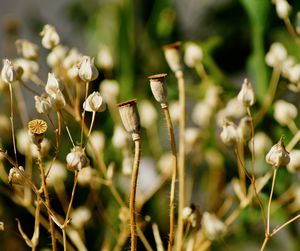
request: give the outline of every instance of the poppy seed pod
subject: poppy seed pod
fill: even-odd
[[[38,119],[33,120],[29,121],[28,126],[29,133],[32,138],[33,143],[37,145],[37,146],[41,146],[40,145],[44,137],[44,133],[46,132],[47,128],[47,124],[44,120]]]
[[[285,166],[289,164],[290,160],[289,152],[286,150],[283,142],[282,138],[281,138],[278,143],[273,146],[272,147],[266,156],[266,162],[271,165],[275,168],[277,168],[281,166]]]
[[[131,100],[118,104],[119,111],[121,118],[123,124],[127,132],[131,133],[133,141],[140,139],[140,125],[139,116],[136,105],[137,104],[136,100]]]
[[[166,60],[169,66],[173,72],[181,71],[182,67],[181,65],[180,54],[180,48],[181,42],[177,42],[170,44],[166,45],[163,47]]]
[[[149,76],[148,78],[150,81],[150,85],[153,95],[157,102],[158,102],[162,105],[166,104],[167,100],[167,89],[165,81],[165,77],[168,75],[164,73],[160,74],[158,74]]]

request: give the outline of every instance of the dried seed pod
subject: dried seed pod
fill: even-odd
[[[229,121],[225,121],[225,123],[223,125],[223,129],[220,135],[221,139],[226,145],[230,146],[236,143],[238,139],[238,136],[236,126],[233,122]]]
[[[166,60],[169,66],[173,72],[181,71],[182,67],[181,65],[180,54],[180,48],[181,42],[177,42],[170,44],[166,45],[163,47]]]
[[[131,100],[118,104],[119,112],[124,126],[127,131],[128,132],[132,134],[132,137],[133,141],[140,139],[140,126],[139,115],[138,113],[136,104],[137,104],[136,100]]]
[[[44,133],[46,132],[47,128],[47,124],[44,120],[38,119],[33,120],[29,121],[28,126],[29,133],[32,138],[33,143],[39,146],[42,141],[44,137]]]
[[[157,102],[159,102],[161,105],[166,104],[167,100],[167,89],[165,81],[165,77],[168,75],[164,73],[160,74],[157,74],[149,76],[148,78],[150,81],[150,85],[153,95]]]
[[[89,165],[89,161],[83,149],[79,146],[75,146],[75,147],[71,149],[71,151],[66,157],[67,164],[67,168],[71,170],[72,171],[79,171],[88,166]]]
[[[241,89],[239,93],[237,98],[245,107],[249,107],[253,105],[255,101],[255,95],[251,82],[247,80],[249,79],[244,79],[244,81]]]
[[[24,180],[25,175],[24,168],[21,166],[17,167],[12,167],[9,172],[8,179],[8,183],[11,185],[24,185],[25,183],[25,178]]]
[[[281,138],[278,143],[273,146],[272,147],[266,156],[266,162],[271,165],[275,168],[277,168],[281,166],[286,166],[290,162],[290,158],[289,153],[285,148],[282,138]]]

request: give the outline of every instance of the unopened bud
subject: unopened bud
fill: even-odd
[[[17,167],[12,167],[9,172],[8,179],[8,183],[11,185],[24,185],[25,183],[25,175],[24,168],[21,166]]]
[[[147,100],[144,100],[139,103],[140,116],[140,120],[141,126],[145,128],[149,128],[152,126],[154,126],[157,120],[158,115],[156,110],[152,103]]]
[[[102,97],[99,92],[92,92],[94,93],[90,94],[84,102],[83,105],[83,109],[88,112],[101,112],[105,111],[106,107],[106,105]]]
[[[274,107],[274,117],[278,123],[279,123],[282,125],[287,125],[291,122],[296,118],[298,113],[297,108],[296,106],[283,100],[279,100],[275,102]]]
[[[172,71],[175,72],[180,71],[182,67],[181,68],[180,51],[180,47],[181,43],[180,42],[176,42],[171,44],[166,45],[163,47],[164,51],[164,54],[167,62]]]
[[[118,97],[119,93],[119,85],[117,81],[115,80],[104,79],[100,84],[100,85],[99,89],[106,103],[113,104],[115,103]]]
[[[97,69],[94,64],[94,59],[92,59],[88,56],[83,56],[79,64],[79,71],[78,73],[80,78],[85,82],[90,82],[96,79],[98,79],[97,78],[99,74]]]
[[[289,155],[290,157],[290,161],[287,166],[288,172],[289,170],[292,174],[293,173],[300,170],[300,150],[292,150]]]
[[[124,126],[127,131],[128,132],[132,134],[132,137],[133,141],[140,139],[140,126],[139,115],[137,109],[137,104],[136,100],[130,100],[125,102],[118,104],[120,116]]]
[[[242,87],[237,97],[237,98],[245,107],[249,107],[253,105],[255,101],[255,96],[253,88],[251,84],[251,82],[246,79],[245,79],[243,83]]]
[[[67,164],[67,168],[71,170],[72,171],[79,171],[88,166],[89,165],[89,161],[84,151],[81,147],[77,146],[75,146],[75,147],[71,149],[71,151],[66,157]]]
[[[113,69],[114,64],[113,57],[111,51],[108,47],[102,47],[99,51],[97,57],[97,62],[99,66],[105,70],[110,71]]]
[[[186,42],[185,48],[184,61],[187,66],[192,68],[196,66],[197,63],[201,62],[203,57],[203,53],[201,47],[197,44],[192,42],[188,42],[187,44]]]
[[[286,150],[283,142],[281,138],[278,143],[273,146],[272,147],[266,156],[266,162],[271,165],[275,168],[277,168],[281,166],[285,166],[289,163],[290,159],[289,152]]]
[[[188,223],[193,227],[196,227],[198,223],[200,214],[198,209],[193,204],[189,207],[187,207],[183,208],[182,215],[183,220]]]
[[[37,45],[25,39],[20,39],[16,41],[16,45],[18,53],[19,53],[26,59],[32,60],[36,60],[38,58],[39,54],[39,49]]]
[[[3,81],[3,82],[7,84],[12,83],[17,79],[17,74],[13,64],[10,60],[6,59],[4,59],[3,62],[3,67],[1,71],[1,77]]]
[[[156,101],[163,105],[164,104],[166,104],[167,100],[167,89],[165,81],[165,77],[168,75],[164,73],[162,74],[158,74],[149,76],[151,90]]]
[[[270,49],[266,55],[265,59],[267,64],[268,65],[274,67],[281,66],[284,61],[286,60],[287,56],[287,52],[285,48],[282,43],[276,42],[271,45]]]
[[[284,19],[288,18],[289,15],[292,9],[288,2],[285,0],[275,0],[276,10],[277,14],[280,19]]]
[[[221,139],[223,142],[225,144],[229,146],[230,146],[236,143],[238,139],[238,136],[236,126],[233,122],[229,121],[225,121],[223,125],[223,127],[222,131],[220,135]]]
[[[251,117],[247,116],[241,119],[237,129],[238,137],[244,141],[245,141],[251,138],[252,128],[251,129],[252,124],[252,120]]]
[[[202,219],[202,228],[206,236],[209,240],[215,240],[223,237],[227,230],[227,229],[226,225],[214,214],[211,214],[207,212],[204,212]]]
[[[42,37],[42,44],[44,48],[48,49],[52,49],[59,44],[60,40],[59,36],[55,28],[55,27],[52,26],[48,24],[44,26],[43,29],[40,34]]]

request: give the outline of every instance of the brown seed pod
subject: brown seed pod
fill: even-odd
[[[165,77],[168,75],[165,73],[160,73],[162,74],[157,74],[149,76],[148,77],[149,81],[150,79],[150,85],[153,95],[157,102],[164,104],[167,102],[167,86],[166,88]]]

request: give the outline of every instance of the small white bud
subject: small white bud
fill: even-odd
[[[292,173],[293,173],[300,170],[300,150],[292,150],[289,155],[290,157],[290,161],[287,166],[288,171]]]
[[[253,105],[255,101],[255,95],[251,82],[246,79],[245,78],[241,89],[237,97],[237,98],[245,107],[249,107]]]
[[[179,121],[180,117],[181,113],[180,115],[180,107],[179,102],[175,101],[174,101],[169,104],[169,109],[171,118],[174,123]]]
[[[108,47],[102,47],[99,51],[97,57],[97,64],[102,68],[105,70],[110,71],[113,69],[114,65],[113,57],[111,51]]]
[[[280,19],[284,19],[288,18],[289,15],[292,9],[288,2],[285,0],[275,0],[276,10],[277,14]]]
[[[130,176],[132,172],[133,159],[129,157],[125,157],[124,159],[123,157],[122,164],[122,174],[128,176]]]
[[[24,155],[29,154],[30,154],[29,150],[30,150],[32,142],[31,141],[30,137],[28,133],[28,130],[22,129],[20,130],[18,130],[16,136],[17,149],[20,153]]]
[[[64,96],[60,90],[58,90],[56,94],[52,95],[51,96],[51,102],[53,106],[56,110],[61,110],[66,104],[66,102]]]
[[[80,171],[78,175],[78,181],[79,185],[83,186],[87,186],[96,187],[98,186],[98,181],[97,183],[98,178],[98,174],[96,170],[90,166],[87,166]]]
[[[70,218],[71,218],[71,222],[72,226],[73,226],[77,229],[78,229],[82,230],[83,228],[91,218],[92,216],[92,214],[89,208],[85,206],[80,206],[72,211]]]
[[[144,101],[141,101],[139,106],[140,114],[141,126],[145,127],[143,128],[148,128],[155,125],[158,116],[155,108],[152,103],[147,100],[142,100]]]
[[[286,151],[286,150],[283,142],[281,138],[278,143],[273,146],[272,147],[266,156],[266,162],[271,165],[273,166],[271,167],[277,168],[281,166],[286,166],[289,162],[290,161],[289,152]]]
[[[183,220],[188,223],[193,227],[196,227],[199,220],[199,212],[195,206],[193,204],[192,206],[183,208],[182,215]]]
[[[67,178],[67,171],[64,165],[60,161],[56,160],[54,162],[50,162],[46,163],[47,170],[51,165],[51,168],[49,174],[47,177],[47,185],[53,187],[57,184],[59,183],[63,183]]]
[[[238,139],[238,136],[236,126],[233,122],[229,121],[225,121],[227,122],[224,122],[223,127],[221,132],[220,137],[224,144],[230,146],[236,143]]]
[[[34,97],[35,101],[35,107],[38,113],[43,114],[49,114],[51,112],[52,106],[51,100],[50,96],[47,96],[43,95],[41,96],[36,96]]]
[[[115,170],[115,164],[116,163],[112,162],[108,165],[106,176],[106,177],[108,180],[112,180]]]
[[[195,146],[198,141],[200,136],[200,132],[199,128],[191,127],[186,129],[184,133],[185,140],[186,146],[186,152],[189,153],[195,150]]]
[[[48,24],[44,26],[43,29],[40,34],[42,37],[42,42],[41,42],[44,48],[48,49],[52,49],[59,44],[60,40],[60,38],[55,28],[55,27],[52,26]]]
[[[56,94],[59,90],[60,92],[59,83],[57,79],[54,74],[55,73],[48,73],[48,77],[47,82],[45,88],[46,93],[50,95],[51,96],[57,95]]]
[[[265,154],[272,146],[272,143],[270,138],[263,132],[256,132],[254,136],[254,152],[255,156],[261,156]],[[250,141],[248,145],[251,152],[253,152],[252,145],[252,141]]]
[[[87,56],[83,56],[79,64],[79,77],[85,82],[90,82],[94,80],[98,77],[98,71],[94,64],[94,60]]]
[[[112,143],[115,148],[117,148],[117,149],[126,147],[127,143],[129,139],[128,135],[124,129],[123,128],[123,127],[116,125],[118,126],[115,126],[113,135],[112,139]]]
[[[277,42],[276,42],[271,45],[270,49],[266,55],[265,59],[268,66],[275,67],[281,66],[284,61],[287,57],[287,52],[285,48],[281,43]]]
[[[37,45],[25,39],[18,39],[16,42],[17,51],[26,59],[32,60],[36,60],[38,58],[39,54],[39,49]]]
[[[67,154],[66,158],[67,164],[67,168],[71,170],[72,171],[79,171],[88,166],[89,165],[89,161],[84,151],[81,147],[77,146],[75,146],[75,147],[71,149],[71,152]]]
[[[10,60],[6,59],[4,59],[3,62],[3,67],[1,71],[1,77],[3,81],[3,82],[7,84],[12,83],[17,79],[17,74],[13,64]]]
[[[26,175],[23,167],[21,166],[17,167],[12,167],[9,172],[8,179],[8,183],[11,185],[24,185],[26,181],[25,180],[25,175]]]
[[[73,68],[72,67],[77,65],[80,61],[82,57],[82,53],[81,55],[76,48],[71,48],[66,57],[64,58],[62,63],[64,68],[67,69]],[[79,68],[77,67],[76,67],[77,69]]]
[[[105,136],[103,132],[99,131],[94,131],[90,134],[89,139],[89,141],[87,145],[87,152],[92,155],[93,155],[93,151],[99,152],[103,152],[105,144]],[[92,149],[93,146],[93,150]]]
[[[94,93],[90,94],[84,102],[83,105],[83,109],[88,112],[101,112],[105,111],[106,107],[106,105],[102,97],[99,92],[92,92]]]
[[[209,240],[215,240],[223,237],[225,234],[227,230],[227,228],[225,224],[214,214],[211,214],[207,212],[204,212],[202,219],[202,228],[206,236]]]
[[[119,93],[119,85],[117,81],[115,80],[104,79],[100,84],[99,90],[100,90],[105,101],[106,102],[110,104],[112,104],[116,103]]]
[[[35,75],[38,73],[39,69],[39,64],[35,61],[22,58],[17,58],[19,59],[14,60],[14,64],[17,68],[18,67],[22,68],[23,72],[21,79],[26,82],[27,81],[31,78],[31,76]]]
[[[42,156],[46,156],[49,152],[51,147],[51,143],[52,143],[49,139],[45,138],[44,138],[41,143],[40,146],[40,150],[39,149],[38,151],[38,146],[32,143],[30,145],[30,152],[32,157],[34,158],[38,158],[39,152],[40,151],[40,152]]]
[[[159,159],[158,163],[158,167],[161,173],[168,175],[171,175],[173,168],[173,155],[170,153],[164,153]]]
[[[205,102],[198,102],[194,107],[192,111],[192,120],[194,123],[202,128],[207,128],[210,126],[212,117],[214,112],[211,106]]]
[[[275,102],[274,107],[274,117],[277,122],[282,125],[287,125],[291,122],[296,118],[298,113],[297,108],[296,106],[283,100],[279,100]]]
[[[179,48],[180,50],[180,42],[176,42],[176,43],[166,45],[165,47],[164,45],[164,54],[167,62],[171,70],[174,72],[180,71],[182,67],[181,66],[180,53]]]
[[[65,46],[59,45],[58,45],[49,53],[46,60],[48,65],[51,67],[60,66],[66,56],[67,52],[67,48]]]
[[[189,43],[186,43],[185,48],[184,61],[187,66],[192,68],[196,66],[198,62],[201,62],[203,57],[203,52],[200,46],[195,43],[191,42],[187,42]]]

